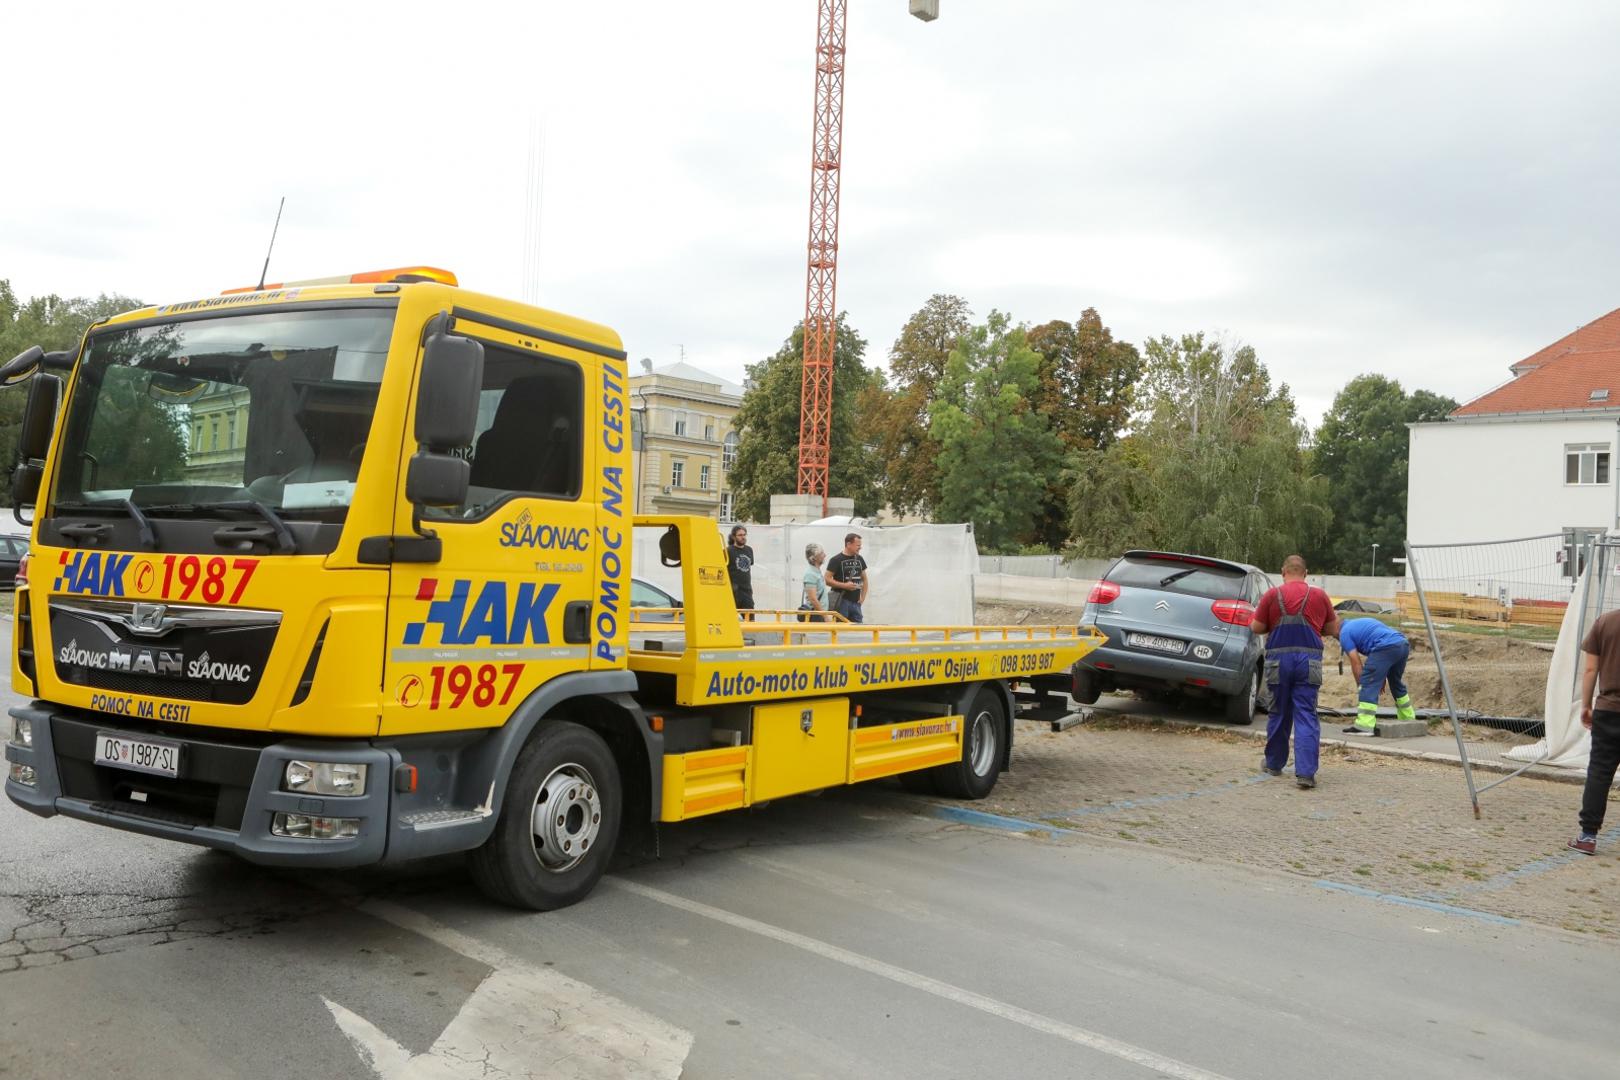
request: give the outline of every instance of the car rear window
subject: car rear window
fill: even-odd
[[[1106,575],[1106,580],[1122,586],[1188,594],[1213,599],[1242,599],[1247,575],[1240,571],[1199,565],[1173,559],[1152,559],[1126,558],[1119,561]]]

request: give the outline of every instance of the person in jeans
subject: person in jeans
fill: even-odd
[[[1307,563],[1297,553],[1286,558],[1281,567],[1282,584],[1267,591],[1260,599],[1250,630],[1257,634],[1266,634],[1265,673],[1271,696],[1263,768],[1268,775],[1280,776],[1288,757],[1290,731],[1293,736],[1296,785],[1305,791],[1315,787],[1319,761],[1320,728],[1317,714],[1318,696],[1322,678],[1323,636],[1332,636],[1337,627],[1338,617],[1326,592],[1307,583]]]
[[[1566,845],[1571,849],[1589,855],[1596,855],[1597,835],[1603,824],[1608,796],[1620,759],[1620,611],[1611,611],[1598,617],[1583,642],[1584,665],[1581,696],[1581,721],[1591,734],[1591,747],[1579,819],[1579,835]]]
[[[844,550],[828,561],[824,575],[827,586],[836,592],[833,609],[851,622],[863,623],[863,605],[868,594],[867,564],[860,554],[862,539],[859,533],[846,534]]]
[[[1373,618],[1357,618],[1341,622],[1339,634],[1340,644],[1359,685],[1357,713],[1354,725],[1343,728],[1346,734],[1374,735],[1376,729],[1378,701],[1384,685],[1388,683],[1399,721],[1415,720],[1416,716],[1404,679],[1404,672],[1410,650],[1409,640],[1398,631]]]

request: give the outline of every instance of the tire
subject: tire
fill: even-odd
[[[1259,697],[1260,672],[1257,667],[1250,675],[1245,688],[1237,693],[1229,696],[1225,699],[1224,716],[1227,721],[1236,725],[1248,725],[1252,724]]]
[[[1095,672],[1078,668],[1073,671],[1073,685],[1071,691],[1071,696],[1079,705],[1092,705],[1099,699],[1101,691],[1100,681]]]
[[[992,688],[983,685],[972,699],[964,723],[962,760],[930,770],[936,789],[940,794],[957,798],[976,800],[986,797],[994,787],[999,774],[1007,728],[1004,704]]]
[[[623,799],[618,765],[606,744],[594,731],[574,723],[558,722],[543,725],[532,734],[515,761],[499,819],[491,837],[470,855],[469,866],[476,885],[491,899],[516,907],[542,911],[566,907],[588,895],[609,865],[618,839]]]

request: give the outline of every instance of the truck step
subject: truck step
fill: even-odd
[[[488,815],[478,810],[438,810],[421,812],[405,815],[400,818],[400,824],[420,830],[428,830],[470,823],[482,820]]]

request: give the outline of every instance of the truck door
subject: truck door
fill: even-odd
[[[590,607],[593,595],[592,529],[596,514],[595,495],[587,485],[586,387],[592,384],[595,364],[589,355],[534,340],[458,313],[453,332],[479,340],[485,351],[477,433],[466,453],[470,462],[470,488],[462,506],[421,510],[420,528],[436,533],[443,547],[440,560],[430,563],[395,562],[392,568],[387,667],[382,734],[498,726],[534,688],[556,676],[590,667]],[[411,508],[401,500],[395,535],[412,533]],[[415,450],[407,433],[404,459]]]

